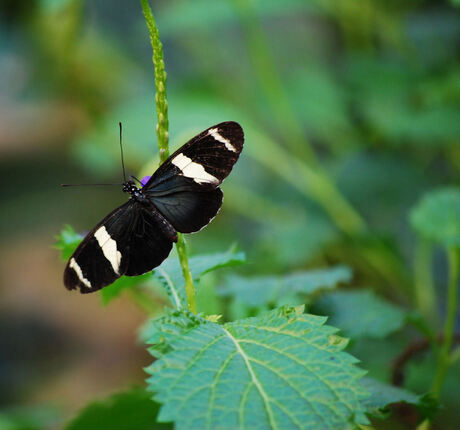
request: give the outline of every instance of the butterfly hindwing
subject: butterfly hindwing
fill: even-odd
[[[170,222],[177,231],[187,233],[198,231],[210,222],[220,208],[222,201],[222,193],[218,187],[223,180],[227,177],[240,154],[244,143],[244,135],[241,126],[235,122],[224,122],[209,128],[193,138],[180,148],[165,161],[142,189],[143,193],[147,195],[166,219]]]
[[[193,185],[186,191],[175,191],[169,194],[162,195],[161,197],[152,196],[151,199],[157,208],[176,230],[183,233],[190,233],[198,231],[206,225],[215,217],[221,206],[223,197],[222,191],[218,187],[204,191],[200,189],[193,191]]]

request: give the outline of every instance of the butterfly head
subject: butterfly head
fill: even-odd
[[[139,191],[138,187],[135,185],[134,181],[130,180],[127,180],[123,185],[123,189],[122,187],[123,192],[128,193],[132,195],[138,191]]]

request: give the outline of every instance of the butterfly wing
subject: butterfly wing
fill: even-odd
[[[198,231],[210,222],[218,212],[221,206],[223,197],[222,191],[218,188],[204,190],[191,184],[187,184],[186,190],[178,191],[173,191],[166,194],[151,196],[151,199],[159,211],[177,231],[184,233],[189,233]]]
[[[122,275],[136,275],[144,273],[160,264],[168,255],[172,247],[172,242],[164,235],[159,227],[157,218],[154,213],[133,200],[129,201],[116,209],[107,216],[90,231],[69,259],[64,272],[64,284],[70,290],[79,288],[81,293],[87,293],[96,291],[112,283]]]
[[[207,129],[193,138],[174,153],[162,164],[142,189],[143,193],[148,196],[162,214],[178,232],[189,233],[198,231],[210,222],[217,213],[221,206],[223,196],[219,186],[228,175],[236,162],[242,150],[244,142],[244,134],[240,125],[235,122],[223,122]]]
[[[158,214],[150,207],[139,204],[135,204],[136,210],[129,240],[129,260],[125,275],[130,276],[136,276],[147,272],[160,265],[166,258],[169,254],[172,248],[172,239],[165,234],[164,230],[160,225],[161,221]]]

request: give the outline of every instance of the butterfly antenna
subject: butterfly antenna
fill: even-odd
[[[124,162],[123,150],[122,143],[122,124],[123,123],[119,122],[120,140],[120,141],[121,160],[123,173],[124,182],[126,182],[126,176]]]
[[[83,186],[119,186],[124,184],[118,183],[99,183],[89,184],[85,183],[83,184],[61,184],[62,187],[66,187]]]
[[[130,179],[131,178],[135,180],[140,184],[141,184],[141,182],[138,178],[133,175],[130,175]]]
[[[114,183],[104,183],[88,184],[84,183],[86,184],[61,184],[62,187],[86,186],[110,186],[115,185],[119,186],[124,184]],[[119,123],[120,137],[120,142],[121,160],[123,173],[124,183],[126,183],[126,175],[125,170],[123,153],[122,140],[122,125],[120,121]]]

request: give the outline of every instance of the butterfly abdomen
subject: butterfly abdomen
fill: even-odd
[[[174,228],[158,210],[155,205],[150,198],[143,193],[141,189],[134,187],[128,192],[131,194],[131,198],[141,205],[155,220],[162,233],[171,241],[176,242],[178,238],[176,230]],[[144,228],[139,230],[139,235],[142,236],[144,232]],[[144,222],[146,221],[142,218],[138,218]]]

